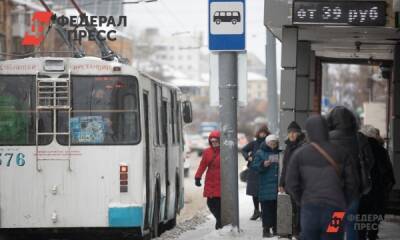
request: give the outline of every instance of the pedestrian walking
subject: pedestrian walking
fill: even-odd
[[[221,216],[221,202],[220,169],[220,131],[212,131],[208,138],[210,147],[206,148],[203,152],[201,161],[197,171],[195,175],[195,186],[202,187],[201,181],[203,173],[207,170],[205,178],[205,183],[203,195],[207,200],[207,204],[210,211],[216,219],[215,229],[222,229]]]
[[[371,170],[374,160],[367,138],[362,134],[358,132],[359,127],[355,115],[348,109],[342,106],[337,106],[331,110],[327,117],[330,141],[335,144],[342,147],[352,155],[353,165],[355,172],[354,177],[360,184],[358,190],[354,191],[352,198],[353,200],[346,211],[346,216],[354,216],[346,218],[345,224],[346,240],[358,240],[358,233],[356,223],[356,216],[359,212],[359,206],[361,195],[367,193],[371,187],[370,176]]]
[[[297,149],[303,145],[305,141],[305,136],[302,132],[301,127],[297,124],[298,123],[294,121],[289,124],[287,131],[288,136],[285,142],[286,146],[283,157],[282,166],[282,170],[279,183],[279,193],[285,193],[285,182],[287,167],[292,156],[296,149]],[[293,237],[298,238],[300,231],[300,208],[291,196],[292,204],[292,233]]]
[[[375,161],[371,171],[372,188],[368,194],[362,196],[360,202],[360,207],[359,212],[362,217],[360,218],[366,220],[365,222],[361,222],[360,226],[368,226],[368,228],[359,229],[359,240],[374,240],[378,239],[379,224],[384,219],[386,203],[395,181],[393,169],[388,152],[383,146],[384,142],[380,135],[379,130],[370,125],[366,125],[361,128],[361,132],[366,136],[373,152]]]
[[[286,174],[285,189],[301,207],[301,227],[300,240],[343,240],[343,231],[341,228],[344,212],[351,200],[352,192],[358,188],[358,184],[353,177],[354,171],[352,165],[351,155],[342,148],[333,144],[329,140],[328,129],[326,120],[320,116],[311,116],[306,123],[306,131],[309,142],[301,146],[293,155],[289,163]],[[331,225],[332,220],[338,220],[335,225]]]
[[[251,168],[259,172],[259,188],[258,195],[262,210],[262,215],[263,237],[271,237],[275,235],[277,231],[276,227],[277,221],[276,222],[277,214],[277,202],[278,184],[279,162],[279,138],[274,135],[270,135],[266,137],[265,141],[255,155],[254,160],[251,164]]]
[[[245,159],[248,163],[247,165],[248,167],[247,179],[246,194],[252,196],[254,207],[253,215],[250,218],[250,220],[256,220],[261,216],[259,204],[258,194],[259,176],[258,172],[250,167],[256,153],[259,149],[261,145],[265,142],[265,139],[270,133],[267,125],[262,125],[257,131],[255,137],[256,139],[248,144],[242,148],[242,154]]]

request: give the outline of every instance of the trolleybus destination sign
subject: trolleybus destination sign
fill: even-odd
[[[386,23],[386,3],[383,1],[321,1],[300,0],[294,1],[293,12],[293,24],[306,24],[329,25],[341,25],[364,26],[384,26]]]

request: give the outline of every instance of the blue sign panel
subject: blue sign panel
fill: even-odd
[[[212,51],[241,51],[245,50],[245,34],[246,30],[245,25],[245,0],[209,0],[209,49]]]

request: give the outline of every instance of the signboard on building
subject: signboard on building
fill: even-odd
[[[362,26],[386,26],[386,2],[382,1],[322,1],[300,0],[295,0],[293,4],[293,24],[305,24],[328,25],[339,25]]]
[[[209,0],[209,49],[212,51],[241,51],[245,50],[245,0]]]

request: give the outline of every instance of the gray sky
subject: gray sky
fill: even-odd
[[[158,0],[158,2],[125,5],[125,13],[128,17],[128,21],[129,25],[134,26],[138,31],[147,27],[159,27],[164,34],[170,34],[178,32],[192,31],[203,31],[206,41],[208,41],[208,0]],[[265,63],[265,28],[263,24],[264,6],[264,0],[246,0],[247,16],[247,21],[246,25],[247,31],[247,51],[255,53]]]

